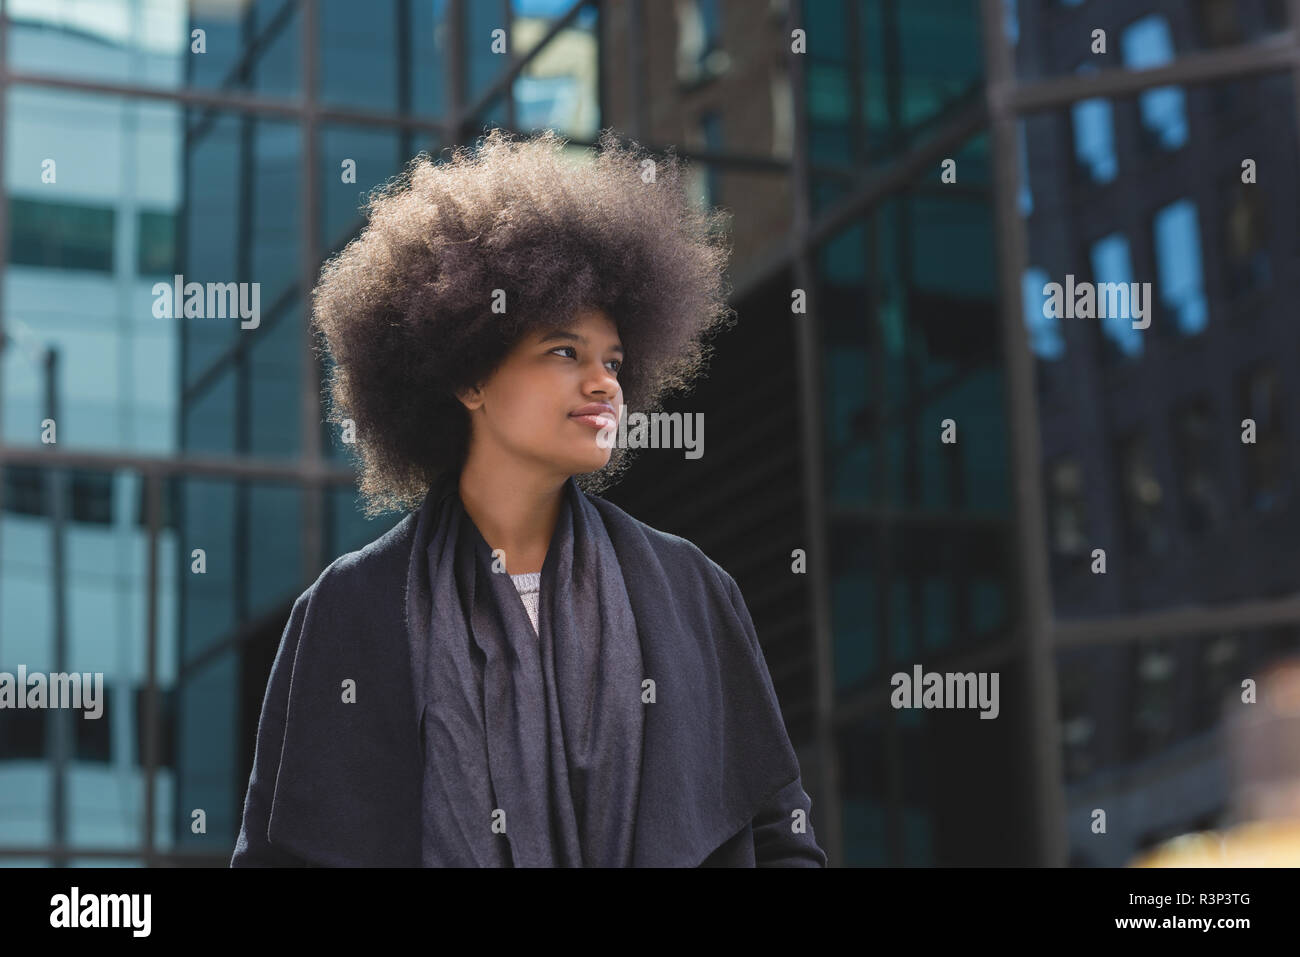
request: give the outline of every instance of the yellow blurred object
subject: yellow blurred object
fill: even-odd
[[[1300,819],[1273,819],[1247,822],[1227,830],[1190,833],[1168,840],[1130,862],[1129,867],[1300,867]]]
[[[1169,840],[1130,860],[1129,867],[1300,867],[1300,658],[1275,663],[1259,677],[1257,695],[1247,694],[1245,681],[1242,694],[1229,697],[1224,717],[1232,782],[1227,820],[1238,822],[1225,829],[1189,833]]]

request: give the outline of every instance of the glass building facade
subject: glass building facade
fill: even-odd
[[[358,233],[365,196],[423,150],[435,156],[494,127],[561,132],[578,156],[604,126],[693,162],[695,198],[733,211],[735,329],[719,341],[708,379],[669,409],[707,413],[711,453],[691,462],[668,450],[647,451],[609,498],[651,525],[690,538],[736,577],[750,607],[803,770],[818,838],[837,865],[1121,864],[1163,837],[1228,822],[1233,801],[1222,732],[1239,685],[1300,648],[1289,536],[1297,517],[1292,455],[1300,398],[1286,373],[1300,342],[1286,311],[1297,258],[1297,95],[1300,31],[1281,0],[673,0],[381,0],[113,0],[80,6],[4,0],[0,32],[0,331],[0,670],[103,672],[107,698],[102,721],[57,711],[0,712],[0,864],[226,864],[236,836],[266,677],[293,600],[333,558],[377,538],[397,520],[361,518],[347,446],[322,423],[323,368],[306,323],[307,297],[323,261]],[[999,716],[891,708],[891,677],[921,664],[925,671],[999,673]],[[1079,282],[1151,284],[1149,328],[1121,319],[1048,318],[1044,289],[1071,276]],[[159,289],[178,282],[258,284],[256,326],[227,317],[159,317]],[[1109,809],[1106,835],[1090,828],[1096,807]]]

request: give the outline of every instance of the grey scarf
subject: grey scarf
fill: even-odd
[[[602,517],[571,477],[564,485],[558,521],[541,572],[537,634],[502,562],[494,572],[492,550],[463,508],[454,475],[437,482],[420,513],[415,546],[426,554],[431,614],[408,607],[412,621],[428,620],[423,642],[413,633],[412,661],[424,767],[421,809],[423,866],[626,866],[631,863],[643,744],[642,659],[637,627],[619,563]],[[407,602],[422,600],[417,588]]]

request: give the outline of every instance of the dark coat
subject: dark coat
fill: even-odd
[[[239,836],[230,866],[420,866],[421,792],[424,759],[419,740],[405,601],[417,515],[414,511],[373,543],[337,558],[295,602],[268,680]],[[636,616],[664,616],[655,631],[672,636],[673,647],[645,647],[645,669],[662,689],[677,689],[672,705],[647,704],[633,866],[825,866],[827,856],[815,841],[810,805],[748,610],[732,577],[686,539],[655,530],[597,496],[590,496],[608,525]],[[343,702],[344,680],[354,680],[357,702]]]

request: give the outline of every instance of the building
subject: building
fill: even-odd
[[[93,7],[6,0],[0,36],[0,135],[5,201],[0,208],[0,471],[0,669],[103,671],[108,689],[102,722],[49,712],[0,712],[0,862],[225,863],[234,843],[267,673],[293,599],[329,561],[392,526],[359,517],[345,446],[321,424],[321,382],[302,302],[324,259],[356,233],[364,195],[415,155],[469,142],[487,126],[558,130],[580,151],[604,126],[693,160],[698,198],[733,212],[736,328],[721,341],[708,380],[668,408],[707,414],[710,455],[650,450],[609,497],[652,525],[690,538],[737,577],[751,610],[802,766],[818,836],[836,864],[1121,864],[1163,837],[1227,820],[1231,781],[1218,731],[1239,683],[1299,648],[1286,537],[1295,514],[1288,438],[1300,416],[1285,364],[1299,356],[1285,308],[1297,253],[1295,184],[1297,42],[1282,2],[1062,0],[614,0],[388,1],[359,7],[339,0],[122,0]],[[1151,326],[1045,315],[1043,288],[1070,275],[1082,282],[1152,282]],[[964,710],[894,709],[892,677],[924,671],[998,673],[997,720]],[[158,316],[159,295],[180,274],[184,281],[259,284],[257,319]],[[41,442],[45,418],[56,420],[58,442]]]

